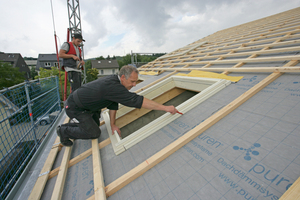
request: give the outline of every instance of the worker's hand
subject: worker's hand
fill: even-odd
[[[119,128],[115,125],[111,125],[112,132],[112,136],[116,130],[121,138],[121,132]]]
[[[177,113],[179,111],[173,106],[166,106],[166,112],[169,112],[173,115]]]
[[[79,61],[80,60],[79,57],[78,57],[74,55],[73,56],[72,58],[76,61]]]
[[[85,63],[82,59],[80,62],[83,67]]]

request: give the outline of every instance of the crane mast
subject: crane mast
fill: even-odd
[[[80,13],[79,0],[67,0],[68,9],[69,25],[70,34],[72,35],[76,33],[82,34],[81,23]]]
[[[82,34],[81,21],[80,15],[80,11],[79,0],[67,0],[68,13],[69,23],[69,28],[68,39],[70,35],[72,39],[72,36],[77,33]],[[86,83],[86,70],[84,66],[84,72],[83,70],[84,77],[82,83],[82,84]],[[83,43],[82,42],[80,46],[82,53],[82,59],[84,59]]]

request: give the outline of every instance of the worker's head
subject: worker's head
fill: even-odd
[[[82,42],[82,41],[86,41],[82,38],[82,35],[80,34],[74,34],[73,36],[73,40],[72,41],[75,46],[79,46]]]
[[[126,65],[120,69],[118,76],[119,75],[121,83],[124,86],[129,90],[133,87],[137,85],[136,84],[138,80],[138,74],[139,74],[138,70],[134,66]]]

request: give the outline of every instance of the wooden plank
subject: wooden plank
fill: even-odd
[[[255,52],[268,52],[266,51],[271,52],[269,51],[270,47],[268,46],[264,47],[262,50],[258,51]],[[242,67],[245,63],[241,62],[232,67],[233,68],[238,68]],[[254,58],[258,56],[259,54],[260,53],[255,53],[248,58]],[[229,71],[224,71],[222,74],[228,75],[229,73]],[[276,43],[280,42],[280,38],[279,40],[277,40],[273,43]]]
[[[59,151],[59,146],[55,145],[60,142],[60,138],[58,136],[53,144],[57,147],[51,149],[43,167],[30,195],[28,199],[29,200],[36,200],[40,199],[47,181],[49,176],[49,173],[52,168],[54,162]]]
[[[180,56],[186,54],[187,54],[191,51],[205,44],[207,42],[205,41],[203,42],[201,42],[196,44],[192,46],[191,45],[187,46],[184,47],[178,50],[177,51],[181,50],[182,51],[177,53],[173,52],[172,52],[166,55],[164,55],[158,58],[159,59],[164,59],[172,57]],[[184,51],[183,51],[185,47],[186,48],[188,49]]]
[[[240,38],[235,37],[235,39],[231,40],[226,40],[227,43],[224,43],[226,41],[222,41],[223,43],[222,43],[223,45],[227,44],[229,45],[233,43],[239,42],[239,43],[247,41],[249,41],[249,39],[251,39],[255,38],[255,40],[259,40],[271,38],[275,38],[275,37],[284,35],[290,33],[294,34],[298,32],[300,32],[300,28],[299,30],[298,27],[294,27],[292,31],[290,30],[283,31],[279,31],[279,33],[271,33],[270,35],[264,34],[255,34],[245,37],[238,37]],[[215,40],[214,42],[220,41],[221,40]],[[210,41],[211,40],[204,38],[208,41]]]
[[[251,41],[251,43],[249,43],[249,40],[241,41],[238,43],[235,41],[228,43],[227,44],[234,48],[237,47],[243,46],[244,47],[240,49],[242,50],[253,49],[257,49],[265,47],[266,45],[260,43],[266,43],[275,41],[278,38],[263,38],[263,39],[255,41]],[[287,39],[297,39],[295,40],[282,42],[282,44],[285,43],[285,45],[289,45],[295,42],[295,43],[299,43],[299,41],[297,35],[291,35],[287,36],[284,36],[286,40]],[[211,49],[204,50],[204,52],[208,51],[210,52],[215,49],[220,48],[219,54],[220,53],[224,53],[222,52],[229,50],[226,48],[228,50],[222,50],[225,48],[223,47],[219,47],[217,46]],[[278,46],[283,46],[280,44],[271,44],[273,47]],[[242,42],[246,42],[247,43],[239,44]],[[199,54],[195,54],[196,56],[201,54],[197,53]],[[251,44],[251,46],[247,47],[247,46]],[[254,46],[252,46],[256,44],[258,45]],[[195,52],[190,52],[193,53]],[[214,54],[213,52],[212,54]],[[260,44],[262,45],[259,45]]]
[[[209,64],[227,64],[243,62],[245,63],[262,62],[269,62],[293,60],[300,60],[300,56],[298,55],[294,55],[296,56],[286,56],[268,57],[261,58],[243,59],[234,59],[209,61],[190,62],[185,62],[184,64],[194,65]],[[172,63],[172,65],[182,65],[182,63]],[[162,64],[159,66],[167,66],[170,64]],[[162,70],[165,70],[163,67]],[[140,69],[143,70],[145,69]],[[154,70],[153,68],[152,70]]]
[[[138,118],[150,112],[151,112],[151,110],[143,108],[139,109],[135,109],[125,115],[122,116],[117,119],[116,120],[115,124],[120,128],[121,128],[132,122]],[[173,88],[165,93],[153,99],[153,101],[163,104],[173,98],[185,91],[184,89],[177,88]]]
[[[263,34],[268,33],[266,34],[274,33],[274,32],[279,30],[281,31],[286,28],[290,27],[297,26],[300,24],[297,20],[293,19],[292,18],[288,24],[285,19],[283,24],[282,21],[278,21],[278,22],[272,24],[268,24],[268,26],[265,26],[261,29],[249,32],[243,35],[244,36],[250,36],[254,34]]]
[[[273,73],[267,77],[263,80],[247,91],[236,99],[207,119],[199,125],[163,149],[151,157],[116,180],[107,186],[106,187],[106,192],[107,196],[110,196],[143,174],[157,164],[182,147],[202,133],[216,123],[221,119],[230,113],[268,85],[282,75],[282,73]],[[296,65],[299,61],[291,61],[284,66],[292,66]]]
[[[99,146],[98,145],[98,139],[93,139],[92,142],[92,146],[93,164],[94,184],[94,195],[96,200],[106,200],[106,197],[105,188],[102,170],[101,163]]]
[[[216,68],[210,67],[212,68],[165,68],[162,70],[169,71],[174,71],[172,70],[181,71],[190,71],[194,70],[205,71],[211,71],[220,72],[224,71],[235,72],[297,72],[299,73],[300,71],[300,67],[251,67],[233,68]],[[159,69],[153,69],[154,71],[157,70],[161,70]]]
[[[86,158],[92,154],[92,149],[89,149],[69,161],[68,167],[70,167],[76,164]],[[105,147],[106,146],[111,143],[111,142],[110,138],[107,139],[99,143],[99,147],[100,149]],[[52,170],[49,174],[49,179],[50,179],[56,176],[58,173],[60,169],[60,167],[55,168],[57,169]]]
[[[299,200],[300,198],[300,177],[299,177],[286,192],[281,196],[279,200]]]
[[[61,165],[56,181],[52,195],[51,200],[61,200],[63,192],[65,181],[66,176],[67,174],[69,159],[71,154],[72,148],[73,146],[69,147],[65,147],[65,150],[64,155],[62,160]]]
[[[217,52],[209,52],[209,54],[215,56],[219,56],[217,55],[213,55],[216,53],[220,54],[221,53],[227,53],[231,51],[232,50],[236,52],[249,50],[265,48],[266,44],[259,45],[253,46],[255,44],[260,44],[262,41],[253,41],[255,42],[247,43],[243,43],[241,48],[241,44],[239,43],[240,44],[229,45],[233,48],[231,49],[225,48],[227,49],[222,50],[224,47],[219,48],[221,49],[221,50]],[[286,41],[278,43],[273,43],[267,45],[270,47],[275,47],[286,46],[300,43],[300,40],[294,40],[290,41]],[[291,35],[287,36],[284,36],[284,39],[291,39],[298,38],[297,35]],[[196,56],[206,55],[208,53],[202,52],[200,53],[196,53],[192,55]],[[263,40],[265,43],[270,42],[271,42],[277,39],[271,38],[272,39],[267,39]],[[251,44],[251,46],[247,47],[248,44]],[[177,59],[173,61],[177,61],[181,59]],[[239,48],[236,48],[237,47]]]

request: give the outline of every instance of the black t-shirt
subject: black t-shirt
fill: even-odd
[[[110,75],[105,77],[104,77],[88,83],[83,85],[79,88],[77,90],[78,97],[80,101],[86,110],[97,111],[102,109],[106,107],[111,110],[118,110],[118,103],[129,107],[142,108],[143,99],[144,97],[128,91],[121,83],[117,75]]]

